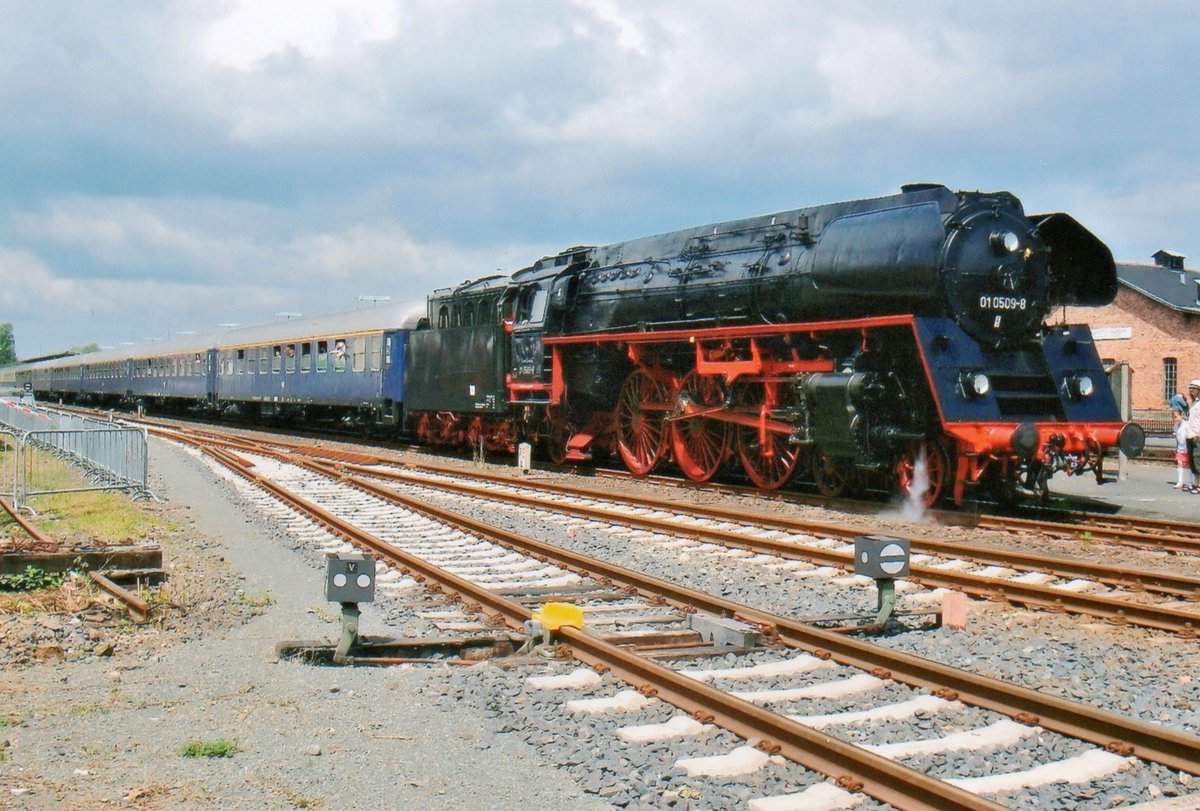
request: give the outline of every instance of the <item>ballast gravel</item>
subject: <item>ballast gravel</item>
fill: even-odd
[[[191,537],[164,550],[167,571],[179,565],[203,566],[216,572],[205,598],[228,607],[229,622],[208,621],[200,634],[150,635],[147,646],[138,648],[137,630],[107,658],[89,657],[32,666],[0,662],[0,808],[275,809],[379,809],[610,808],[602,796],[585,793],[573,776],[549,765],[533,748],[515,736],[495,734],[489,719],[469,702],[445,702],[450,672],[446,666],[346,669],[309,666],[274,658],[276,643],[294,639],[337,639],[337,609],[322,598],[323,574],[312,557],[288,552],[293,543],[273,523],[257,518],[197,459],[155,440],[151,444],[152,485]],[[179,751],[190,741],[235,743],[233,757],[182,757]],[[364,605],[362,632],[395,634],[372,608]],[[244,607],[265,602],[247,622]],[[430,626],[414,622],[412,629],[428,635]]]
[[[801,791],[825,779],[777,756],[751,775],[730,778],[694,777],[674,764],[681,758],[725,754],[745,742],[716,728],[693,738],[649,744],[622,744],[615,732],[621,726],[666,722],[678,713],[660,701],[628,715],[588,715],[568,710],[568,699],[614,695],[625,687],[607,676],[592,688],[557,691],[530,688],[528,676],[568,672],[579,665],[553,661],[531,666],[420,667],[344,670],[273,661],[278,640],[336,638],[336,609],[320,597],[322,555],[303,533],[284,533],[279,522],[257,516],[193,458],[153,443],[159,490],[175,503],[195,505],[196,549],[176,550],[228,574],[212,578],[214,599],[242,607],[271,597],[248,622],[240,615],[197,634],[155,640],[161,647],[107,661],[73,660],[59,666],[1,667],[21,723],[0,729],[0,803],[19,808],[99,807],[196,808],[744,808],[751,798]],[[1191,675],[1199,662],[1192,644],[1157,634],[1005,608],[975,605],[967,632],[915,631],[882,638],[885,644],[1195,733],[1199,724]],[[789,616],[873,613],[873,592],[822,577],[806,577],[714,548],[661,545],[589,523],[567,534],[564,523],[461,498],[453,508],[495,524]],[[1197,792],[1191,778],[1152,764],[1140,764],[1089,784],[1025,790],[994,798],[1012,807],[1106,809]],[[942,776],[976,776],[1013,771],[1082,752],[1089,746],[1045,732],[1016,746],[912,757],[906,763]],[[881,743],[981,726],[1000,716],[965,708],[900,722],[878,722],[825,731],[863,743]],[[438,634],[421,614],[447,607],[422,593],[405,592],[400,599],[384,599],[364,611],[362,632],[401,636]],[[822,699],[778,706],[806,714],[872,707],[913,696],[909,688],[889,683],[879,689],[844,700]],[[229,759],[181,758],[178,747],[192,740],[233,739],[239,750]],[[797,679],[767,678],[719,685],[735,690],[770,689],[822,682],[833,677],[820,669]],[[779,659],[778,651],[685,664],[729,668]],[[421,490],[430,502],[446,498]]]
[[[972,601],[970,626],[963,633],[942,629],[901,633],[876,639],[882,644],[1191,734],[1200,734],[1200,695],[1193,680],[1200,674],[1200,654],[1192,641],[1141,629],[1120,627],[1080,618]],[[709,591],[751,606],[794,617],[873,615],[875,598],[872,588],[853,587],[826,577],[796,577],[792,572],[722,552],[706,545],[696,549],[656,543],[626,529],[568,520],[552,514],[533,515],[478,500],[453,496],[430,489],[403,486],[404,491],[493,524],[701,590]],[[1053,786],[1016,792],[1003,800],[1018,807],[1054,807],[1070,796],[1071,807],[1101,809],[1197,793],[1194,778],[1153,764],[1139,764],[1092,784],[1076,787]],[[981,759],[976,752],[965,760],[980,767],[980,774],[1017,771],[1034,765],[1034,756],[1019,749],[997,751],[993,758]],[[807,703],[805,713],[813,714],[846,708],[828,701]],[[1062,751],[1074,753],[1087,745],[1062,738]],[[885,729],[874,742],[885,742],[894,731]],[[874,706],[873,698],[863,697],[864,704]]]

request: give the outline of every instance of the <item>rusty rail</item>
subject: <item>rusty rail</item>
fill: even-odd
[[[1063,699],[824,630],[645,575],[609,563],[527,538],[430,505],[362,479],[338,474],[338,470],[309,462],[308,467],[411,510],[561,565],[634,588],[646,595],[658,595],[678,606],[691,606],[708,612],[740,619],[776,632],[784,643],[834,660],[942,694],[1117,751],[1193,773],[1200,773],[1200,738],[1173,731]]]
[[[1200,629],[1200,614],[1167,607],[1141,604],[1117,598],[1085,594],[912,564],[910,579],[928,587],[957,589],[978,597],[1077,613],[1192,636]],[[377,470],[355,465],[340,465],[342,469],[363,475],[522,505],[676,535],[682,534],[701,540],[790,559],[800,559],[852,570],[853,554],[784,541],[750,537],[730,531],[680,525],[677,521],[650,518],[580,505],[555,504],[472,485],[434,481],[398,471]],[[1081,576],[1137,589],[1153,588],[1175,596],[1200,597],[1200,579],[1060,560],[1053,557],[993,549],[964,548],[910,537],[912,551],[971,558],[1010,567],[1052,571],[1063,576]],[[743,523],[748,520],[747,514],[710,507],[674,504],[645,497],[607,497],[576,488],[546,483],[504,482],[516,486],[527,487],[587,498],[606,498],[658,510],[684,511],[707,517]],[[862,534],[864,530],[756,515],[751,520],[766,527],[846,538]]]
[[[1100,540],[1185,554],[1200,554],[1200,530],[1193,523],[1137,516],[1108,516],[1084,513],[1079,523],[969,513],[953,510],[931,510],[930,514],[942,523],[970,528],[1038,533],[1068,539],[1078,539],[1086,533],[1093,540]],[[764,491],[752,487],[715,483],[698,483],[666,476],[651,476],[650,479],[676,486],[818,506],[832,505],[850,512],[877,512],[879,503],[848,499],[832,499],[789,491]],[[359,453],[304,444],[282,436],[276,436],[267,441],[271,444],[334,460],[364,464],[395,464],[444,472],[462,472],[453,468],[398,459],[393,455],[376,452]],[[125,418],[130,422],[162,427],[168,431],[178,431],[170,421],[145,418],[137,419]],[[211,430],[205,430],[215,440],[226,443],[240,442],[249,451],[251,440],[235,439]],[[625,479],[631,478],[627,471],[603,471]],[[506,480],[501,476],[490,476],[481,472],[476,478]]]
[[[648,695],[656,695],[711,722],[716,722],[762,747],[836,779],[853,790],[860,790],[881,801],[908,809],[935,811],[942,809],[999,809],[1003,807],[957,787],[855,746],[707,686],[601,639],[566,631],[564,636],[581,662],[605,666]],[[519,630],[532,616],[531,609],[424,561],[377,538],[243,466],[229,452],[205,448],[207,454],[332,531],[368,549],[423,581],[432,581],[438,590],[452,592],[472,604],[483,614]]]
[[[679,607],[687,606],[748,621],[776,634],[784,644],[954,699],[1002,713],[1119,752],[1195,774],[1200,772],[1200,738],[1127,718],[1109,712],[823,630],[713,596],[708,595],[493,527],[423,503],[320,463],[305,462],[305,466],[411,510],[557,564],[586,573],[602,582],[619,583],[646,596],[658,596]],[[472,609],[515,628],[531,615],[528,609],[427,563],[360,530],[254,473],[227,453],[205,449],[207,453],[249,480],[254,481],[339,534],[358,541],[422,580],[434,580],[434,588],[461,595]],[[940,797],[928,807],[929,794],[921,787],[911,806],[906,799],[899,802],[904,807],[956,808]],[[581,650],[580,661],[607,653],[608,648],[593,647],[567,631],[568,640]],[[895,789],[866,782],[862,790],[881,799]],[[623,675],[661,675],[647,664],[638,663]],[[964,800],[987,803],[972,795]],[[819,739],[830,740],[830,736],[818,734]],[[901,766],[901,775],[911,771]]]
[[[151,608],[149,604],[132,593],[118,585],[102,573],[95,571],[89,571],[88,576],[100,587],[120,600],[125,603],[134,622],[139,624],[148,621]]]
[[[51,550],[58,548],[58,543],[53,539],[43,533],[20,514],[7,499],[0,497],[0,506],[42,549]]]

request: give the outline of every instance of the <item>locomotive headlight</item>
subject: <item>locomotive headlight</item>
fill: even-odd
[[[1073,399],[1082,399],[1090,397],[1094,394],[1095,386],[1093,379],[1088,374],[1075,374],[1066,380],[1069,392]]]
[[[986,396],[990,391],[990,380],[984,372],[976,370],[967,370],[960,373],[959,378],[960,387],[963,395],[969,399],[973,399]]]
[[[990,239],[993,250],[998,255],[1003,255],[1016,253],[1021,247],[1019,237],[1014,233],[1010,231],[993,233]]]

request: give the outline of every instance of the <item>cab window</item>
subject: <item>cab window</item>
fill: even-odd
[[[518,301],[517,318],[517,323],[539,323],[543,320],[548,296],[545,290],[539,286],[530,286],[521,291]]]

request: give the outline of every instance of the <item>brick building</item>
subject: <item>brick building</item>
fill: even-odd
[[[1200,272],[1184,269],[1184,256],[1162,249],[1153,255],[1154,264],[1117,263],[1119,293],[1112,304],[1102,308],[1067,308],[1068,323],[1082,322],[1091,325],[1099,354],[1106,363],[1128,362],[1133,372],[1132,384],[1132,408],[1137,412],[1165,411],[1167,398],[1175,392],[1185,391],[1189,380],[1200,377]]]

